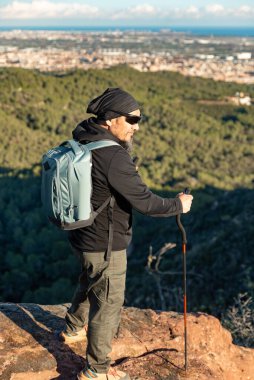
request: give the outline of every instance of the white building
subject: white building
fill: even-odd
[[[250,60],[252,55],[251,52],[240,52],[242,53],[237,53],[237,59],[240,60]]]

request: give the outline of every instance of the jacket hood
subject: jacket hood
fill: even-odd
[[[93,117],[92,116],[91,118],[84,120],[80,123],[77,126],[72,132],[73,139],[74,139],[82,143],[86,143],[94,141],[105,140],[103,139],[116,141],[119,144],[125,149],[129,152],[132,150],[132,144],[130,143],[123,142],[121,141],[110,132],[106,129],[97,124],[97,119]]]
[[[96,122],[96,118],[91,117],[91,118],[84,120],[80,123],[77,126],[72,132],[72,135],[75,140],[82,142],[87,142],[96,141],[104,139],[109,139],[117,142],[120,143],[120,140],[118,139],[114,136],[106,129],[102,127],[98,124]]]

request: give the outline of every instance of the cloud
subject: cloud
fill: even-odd
[[[186,14],[190,16],[193,16],[195,18],[199,18],[201,16],[200,11],[196,6],[191,6],[186,9]]]
[[[210,4],[205,7],[206,12],[210,14],[217,14],[224,13],[224,6],[220,4]]]
[[[33,0],[29,3],[20,1],[16,0],[18,1],[13,1],[8,5],[0,7],[0,19],[36,19],[65,18],[77,18],[84,17],[88,18],[93,17],[97,15],[99,11],[97,7],[79,3],[56,3],[52,1],[48,0]]]
[[[183,22],[186,20],[215,20],[228,18],[239,21],[254,18],[254,6],[244,5],[232,8],[225,8],[222,4],[216,3],[207,4],[206,6],[198,7],[191,4],[187,7],[173,7],[167,4],[170,2],[165,2],[164,6],[160,8],[149,4],[149,3],[138,4],[132,7],[124,8],[119,3],[118,8],[108,6],[107,10],[87,4],[80,0],[58,0],[58,3],[53,0],[12,0],[9,4],[0,6],[0,19],[5,20],[26,20],[55,19],[62,20],[69,19],[76,20],[74,19],[106,20],[140,20],[144,19],[163,20],[167,20],[171,22],[175,20]]]
[[[130,8],[124,9],[117,11],[112,15],[112,19],[118,19],[137,18],[145,17],[149,16],[150,17],[154,17],[159,16],[160,11],[159,8],[157,8],[149,4],[140,4]]]
[[[233,18],[236,20],[249,19],[253,18],[254,14],[254,6],[250,6],[244,5],[234,8],[226,8],[221,4],[216,3],[212,4],[209,4],[204,7],[198,7],[191,5],[186,8],[181,8],[177,7],[166,11],[166,17],[172,20],[176,19],[180,20],[201,19],[218,20],[218,18],[224,19],[226,18],[230,19]]]
[[[224,17],[240,19],[252,18],[254,15],[254,7],[253,7],[247,5],[243,5],[235,8],[225,8],[223,5],[219,4],[209,4],[211,5],[207,5],[204,9],[206,15],[213,17]]]
[[[246,6],[248,5],[245,5],[241,6],[237,9],[232,12],[235,16],[242,17],[254,17],[254,7]]]
[[[157,13],[159,11],[155,7],[148,4],[142,4],[129,9],[129,12],[133,14],[144,14],[153,15]]]

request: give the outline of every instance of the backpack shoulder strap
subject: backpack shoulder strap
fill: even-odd
[[[95,211],[96,215],[97,216],[108,204],[109,206],[108,210],[109,230],[108,239],[108,243],[105,260],[109,264],[110,259],[111,257],[113,238],[113,234],[114,230],[113,225],[113,211],[115,202],[115,198],[111,193],[111,196],[107,198],[99,208]],[[93,150],[111,146],[115,145],[122,146],[116,142],[112,140],[98,140],[100,141],[91,142],[84,145],[91,151],[92,150]]]
[[[120,144],[112,140],[100,140],[92,142],[84,145],[90,150],[98,149],[115,145],[117,145],[121,146]]]
[[[63,142],[60,146],[64,146],[69,144],[69,145],[75,154],[76,156],[81,155],[84,151],[84,150],[81,144],[79,144],[79,142],[73,139],[72,140],[68,140]]]
[[[106,255],[106,261],[109,262],[111,257],[112,248],[114,227],[113,224],[113,212],[115,201],[115,199],[113,195],[111,195],[110,200],[108,212],[109,225],[109,229],[108,244]]]
[[[87,295],[93,287],[99,283],[102,279],[103,278],[103,274],[107,269],[109,267],[112,249],[113,237],[113,211],[115,200],[114,196],[113,195],[108,199],[106,201],[107,203],[110,198],[109,211],[108,209],[109,225],[109,229],[108,244],[106,253],[105,258],[105,263],[103,269],[99,272],[97,274],[88,288],[86,292]]]

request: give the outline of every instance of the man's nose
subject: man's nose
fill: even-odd
[[[139,124],[137,123],[133,125],[133,129],[137,131],[139,130]]]

